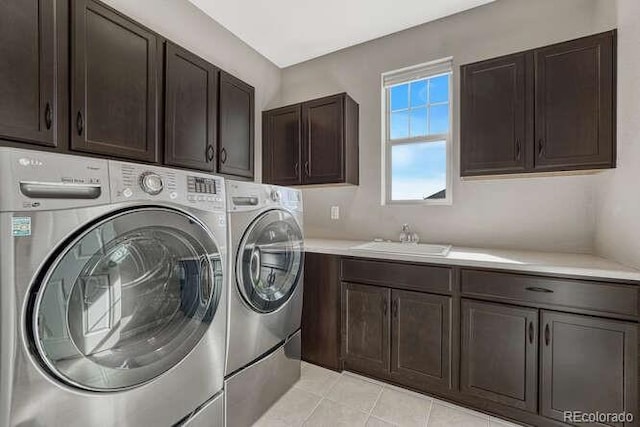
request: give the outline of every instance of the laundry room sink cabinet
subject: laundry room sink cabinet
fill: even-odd
[[[372,375],[422,390],[449,390],[452,385],[452,364],[451,360],[452,326],[451,321],[452,299],[449,295],[441,295],[429,292],[450,289],[451,269],[445,268],[347,259],[342,261],[342,359],[345,368]],[[386,277],[379,274],[379,269],[387,269]]]
[[[358,185],[359,181],[358,154],[359,116],[359,106],[348,94],[342,93],[263,112],[263,182],[280,185],[347,184]]]

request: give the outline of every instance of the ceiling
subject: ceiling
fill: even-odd
[[[188,0],[256,50],[280,67],[285,67],[341,49],[447,16],[493,1],[489,0],[325,0],[318,1],[305,0]]]

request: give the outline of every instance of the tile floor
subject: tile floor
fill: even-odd
[[[348,372],[338,373],[310,364],[303,362],[301,380],[271,408],[253,427],[324,426],[330,427],[343,426],[355,427],[359,426],[374,427],[396,426],[405,427],[419,426],[440,427],[444,426],[461,427],[517,427],[517,425],[404,389],[389,385]]]

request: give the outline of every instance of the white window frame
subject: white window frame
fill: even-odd
[[[452,57],[446,58],[388,72],[382,73],[381,78],[381,119],[382,127],[381,132],[382,166],[381,205],[452,205],[453,198],[452,193],[452,168],[453,102],[453,83],[454,73]],[[435,77],[449,73],[449,132],[444,134],[431,135],[392,140],[390,138],[390,127],[389,122],[391,109],[390,102],[390,89],[395,86],[405,84],[412,81]],[[446,196],[442,199],[408,200],[392,200],[391,159],[391,150],[393,146],[407,144],[442,141],[446,141]]]

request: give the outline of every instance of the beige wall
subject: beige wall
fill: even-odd
[[[606,173],[599,187],[596,241],[596,248],[599,254],[612,258],[624,263],[640,268],[640,90],[640,0],[618,0],[618,103],[617,114],[618,168]]]
[[[446,242],[461,245],[501,247],[579,252],[593,252],[596,217],[595,199],[597,183],[603,179],[603,175],[472,181],[462,182],[459,177],[458,110],[454,107],[454,178],[452,206],[380,207],[381,163],[381,120],[380,73],[449,56],[454,56],[454,101],[458,98],[458,65],[611,29],[616,26],[616,9],[614,0],[499,0],[492,4],[327,55],[283,70],[281,102],[269,105],[273,107],[346,90],[360,105],[360,187],[304,189],[306,235],[312,237],[333,237],[371,239],[375,236],[397,239],[401,224],[406,222],[419,232],[423,241]],[[330,208],[333,204],[341,207],[341,220],[330,221]]]
[[[193,52],[217,66],[245,81],[255,87],[256,123],[256,176],[261,176],[261,113],[269,104],[276,103],[280,88],[281,70],[268,60],[186,0],[103,0],[109,5],[172,41]]]

